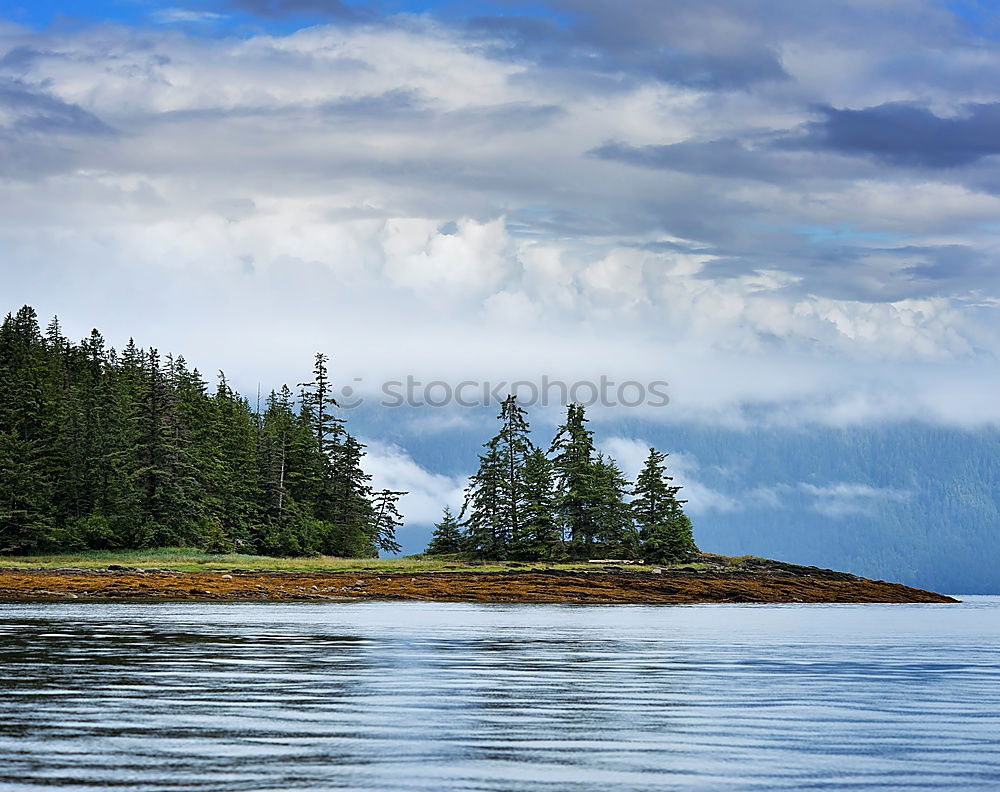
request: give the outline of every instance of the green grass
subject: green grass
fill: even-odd
[[[75,553],[0,557],[0,568],[37,569],[70,568],[103,569],[110,565],[138,568],[157,568],[184,571],[229,570],[233,569],[267,571],[310,572],[348,572],[375,571],[386,572],[473,571],[480,572],[540,568],[575,569],[594,569],[595,565],[584,563],[512,562],[478,564],[451,557],[414,556],[394,559],[357,559],[326,556],[285,558],[238,554],[212,554],[201,550],[186,548],[160,548],[143,550],[84,551]],[[706,564],[677,564],[681,567],[708,568]]]

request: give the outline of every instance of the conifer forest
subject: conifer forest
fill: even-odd
[[[363,467],[365,449],[336,415],[325,355],[317,353],[311,379],[293,392],[287,385],[268,394],[263,404],[251,405],[221,374],[213,387],[183,359],[129,343],[120,351],[108,347],[98,330],[77,344],[65,338],[57,319],[41,330],[36,312],[27,305],[4,319],[0,332],[0,553],[23,553],[40,551],[180,546],[275,555],[371,556],[400,549],[394,534],[401,521],[396,502],[405,493],[374,489]]]
[[[405,492],[374,488],[364,468],[365,448],[339,417],[324,353],[316,353],[311,379],[292,390],[287,384],[252,403],[230,386],[222,372],[213,386],[183,359],[129,342],[121,351],[109,347],[97,329],[79,343],[67,339],[55,318],[42,330],[35,310],[27,306],[5,317],[0,332],[0,553],[179,547],[280,556],[313,555],[364,557],[400,552],[395,530],[403,524],[398,504]],[[652,448],[637,481],[629,483],[614,460],[596,451],[582,406],[571,404],[549,447],[534,445],[525,412],[511,395],[501,405],[499,433],[485,444],[457,517],[447,508],[426,552],[431,555],[452,553],[480,559],[569,560],[603,557],[657,561],[683,560],[696,550],[689,521],[665,465],[666,455]]]

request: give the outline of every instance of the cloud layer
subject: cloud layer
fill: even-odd
[[[144,23],[32,28],[0,23],[0,266],[9,307],[29,301],[81,334],[98,323],[116,344],[141,330],[140,341],[179,350],[209,369],[223,365],[242,387],[296,380],[314,348],[333,352],[340,375],[371,385],[412,372],[433,378],[574,376],[669,380],[674,418],[843,422],[911,418],[967,424],[998,421],[997,219],[1000,215],[1000,47],[938,4],[916,0],[810,6],[789,2],[634,2],[623,7],[589,0],[563,0],[539,9],[511,3],[504,13],[378,13],[365,5],[317,2],[229,2],[160,10]],[[317,24],[298,30],[271,27],[271,21],[310,14]],[[256,19],[251,27],[225,26],[235,13]]]

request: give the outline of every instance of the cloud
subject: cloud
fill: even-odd
[[[355,7],[339,0],[229,0],[230,7],[252,13],[266,18],[294,15],[317,15],[325,18],[344,19],[353,19],[369,16]]]
[[[76,104],[64,101],[38,88],[14,79],[0,80],[0,129],[5,128],[15,133],[26,134],[36,133],[49,134],[100,135],[110,134],[114,131],[97,116]]]
[[[224,19],[224,15],[215,12],[200,10],[181,8],[169,8],[158,10],[152,13],[151,18],[158,23],[162,24],[185,23],[212,22]]]
[[[117,344],[137,333],[244,384],[294,382],[314,348],[332,351],[347,382],[358,376],[369,389],[411,373],[430,379],[663,379],[670,382],[671,407],[647,413],[655,420],[844,424],[910,418],[970,425],[1000,421],[995,399],[1000,343],[997,224],[1000,172],[989,135],[1000,100],[1000,58],[937,4],[906,0],[886,4],[832,3],[808,9],[791,2],[638,3],[619,8],[587,0],[560,0],[541,9],[516,6],[517,15],[449,10],[371,15],[345,25],[346,5],[316,2],[242,3],[242,12],[207,26],[84,25],[35,31],[13,26],[0,28],[0,265],[10,309],[26,301],[83,333],[99,324]],[[329,22],[291,31],[294,15],[329,15]],[[205,12],[228,15],[237,6],[217,3]],[[231,27],[248,13],[258,15],[250,28]]]
[[[912,492],[890,488],[879,488],[860,483],[847,483],[842,482],[831,485],[819,486],[807,483],[800,484],[798,488],[813,498],[812,509],[827,516],[837,517],[849,514],[872,513],[881,503],[902,502],[912,498]]]
[[[372,486],[376,489],[387,489],[407,492],[400,500],[399,508],[406,518],[407,525],[429,525],[439,521],[443,507],[448,504],[457,515],[462,503],[465,479],[433,473],[418,464],[401,448],[393,444],[375,440],[365,440],[367,447],[364,468],[372,477]]]
[[[972,164],[986,157],[1000,154],[1000,102],[963,106],[961,114],[953,117],[940,117],[927,108],[907,102],[891,102],[858,110],[823,107],[816,108],[823,120],[807,124],[806,135],[785,142],[790,147],[827,150],[852,155],[866,155],[893,165],[933,168],[951,168]]]
[[[673,484],[683,487],[678,496],[687,500],[686,510],[692,514],[728,513],[800,507],[834,518],[852,514],[873,514],[881,505],[908,501],[913,495],[911,491],[888,487],[877,487],[861,482],[836,482],[820,484],[809,482],[778,482],[729,491],[704,483],[705,476],[718,480],[725,480],[724,470],[704,471],[696,457],[686,453],[670,452],[666,460],[667,473],[673,477]],[[630,481],[635,481],[649,452],[650,444],[633,438],[612,436],[601,443],[601,450],[616,459]]]

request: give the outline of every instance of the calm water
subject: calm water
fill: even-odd
[[[1000,790],[1000,598],[970,598],[961,606],[486,606],[447,604],[0,604],[0,789],[235,790],[810,790]]]

